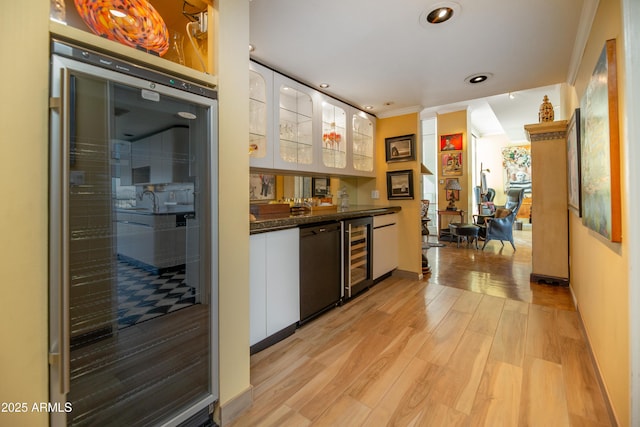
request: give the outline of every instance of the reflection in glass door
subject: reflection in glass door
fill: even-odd
[[[51,363],[51,400],[71,404],[72,412],[52,415],[52,425],[145,425],[179,421],[185,414],[204,410],[217,399],[217,303],[215,238],[216,188],[214,171],[209,170],[214,161],[217,110],[215,100],[54,55],[52,60],[51,163],[50,261]]]

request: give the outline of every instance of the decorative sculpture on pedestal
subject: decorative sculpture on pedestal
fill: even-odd
[[[546,94],[543,99],[543,102],[540,107],[539,112],[539,123],[546,122],[550,122],[554,121],[554,112],[552,104],[549,100]]]

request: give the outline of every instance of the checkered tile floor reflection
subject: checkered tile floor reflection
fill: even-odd
[[[185,271],[183,269],[158,275],[153,273],[133,266],[123,261],[118,261],[118,328],[121,329],[195,304],[195,290],[186,284]]]

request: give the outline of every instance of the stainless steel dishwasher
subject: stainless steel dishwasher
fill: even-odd
[[[326,310],[338,304],[341,298],[341,224],[334,222],[300,228],[300,323],[304,323]]]

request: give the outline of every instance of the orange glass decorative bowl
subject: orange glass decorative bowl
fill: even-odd
[[[168,32],[165,22],[157,11],[145,0],[74,0],[77,11],[85,22],[95,34],[121,43],[129,46],[155,52],[162,57],[169,49],[168,39]]]

